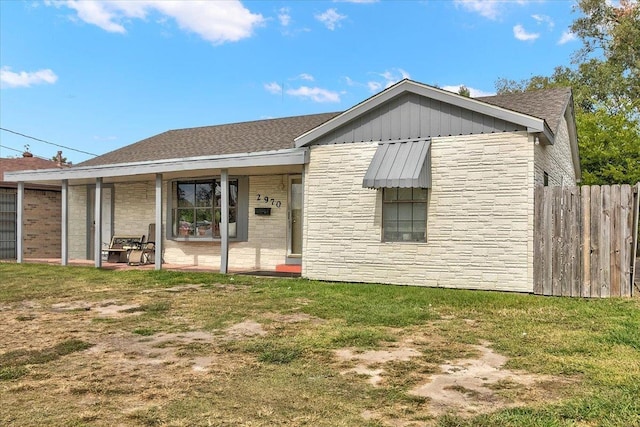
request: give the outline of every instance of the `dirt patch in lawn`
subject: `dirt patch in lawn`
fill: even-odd
[[[386,371],[376,366],[394,361],[407,361],[414,357],[421,356],[420,352],[412,348],[406,347],[401,347],[387,350],[373,350],[362,352],[355,352],[350,349],[340,349],[335,351],[336,356],[340,359],[346,361],[357,361],[356,367],[341,371],[342,375],[353,373],[360,375],[369,376],[368,382],[377,387],[382,380],[382,374]]]
[[[500,408],[516,406],[526,403],[515,396],[514,400],[502,398],[497,392],[502,389],[520,389],[522,393],[534,392],[537,386],[545,382],[554,381],[552,377],[528,374],[503,368],[508,358],[495,352],[489,346],[486,342],[472,347],[479,353],[478,357],[468,358],[440,365],[441,373],[433,375],[429,381],[419,385],[410,390],[409,394],[429,398],[431,411],[435,415],[441,415],[448,412],[454,412],[460,415],[470,415],[495,411]]]
[[[398,384],[401,379],[393,376],[403,374],[392,366],[402,361],[411,364],[410,372],[406,372],[405,380],[410,382],[409,395],[425,399],[429,417],[436,417],[449,413],[464,417],[491,412],[504,408],[525,405],[530,399],[540,400],[542,395],[546,395],[548,400],[553,399],[553,393],[549,393],[549,389],[556,389],[566,384],[566,380],[544,375],[535,375],[508,369],[504,367],[508,359],[492,350],[488,341],[471,347],[471,351],[478,356],[446,362],[435,366],[437,372],[429,375],[422,373],[429,370],[423,352],[419,349],[424,343],[423,339],[412,340],[410,339],[383,350],[356,351],[352,349],[340,349],[334,351],[334,356],[344,364],[356,364],[339,372],[343,375],[352,375],[363,376],[368,383],[375,387],[380,387],[391,384]],[[413,425],[411,420],[389,419],[383,411],[372,409],[361,413],[365,420],[377,420],[385,425]]]
[[[101,301],[91,303],[84,301],[75,301],[53,304],[51,307],[52,311],[57,312],[84,311],[91,311],[96,317],[105,318],[123,317],[129,315],[140,315],[142,311],[135,311],[141,306],[138,304],[122,304],[115,300],[105,300]]]

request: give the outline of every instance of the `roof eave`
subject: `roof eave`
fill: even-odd
[[[68,168],[63,170],[57,169],[46,169],[23,171],[5,172],[5,180],[16,182],[57,182],[64,180],[119,177],[173,172],[178,171],[190,171],[207,169],[274,166],[291,165],[300,165],[308,163],[309,159],[308,150],[299,148],[250,153],[239,153],[227,155],[169,159],[152,161],[137,162]]]

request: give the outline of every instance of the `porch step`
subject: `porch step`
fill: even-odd
[[[281,264],[277,265],[276,266],[276,272],[280,272],[295,273],[301,274],[302,269],[301,265]]]

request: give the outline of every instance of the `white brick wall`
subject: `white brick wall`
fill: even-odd
[[[155,223],[155,181],[140,181],[142,182],[120,183],[114,184],[113,196],[114,200],[113,229],[113,235],[148,235],[149,223]],[[103,240],[111,240],[107,238]]]
[[[533,144],[526,133],[498,134],[434,138],[432,142],[432,174],[433,186],[430,197],[427,227],[428,243],[381,243],[381,190],[362,189],[362,179],[376,150],[377,143],[361,143],[312,147],[305,182],[305,243],[303,257],[303,276],[314,279],[521,291],[532,292],[533,202]]]
[[[87,251],[87,188],[84,184],[79,186],[69,186],[68,191],[68,231],[69,235],[68,242],[69,257],[72,259],[86,259]]]
[[[575,172],[572,159],[569,135],[566,120],[562,118],[559,128],[555,137],[555,141],[554,145],[545,145],[543,144],[535,145],[535,181],[536,185],[543,185],[543,177],[545,171],[549,174],[549,186],[558,186],[563,184],[566,186],[576,185],[576,181]]]

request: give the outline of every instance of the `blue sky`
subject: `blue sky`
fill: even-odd
[[[476,95],[492,94],[498,77],[520,80],[537,74],[549,75],[557,65],[569,65],[572,53],[581,46],[568,30],[575,17],[572,1],[546,0],[304,1],[53,1],[0,0],[0,127],[82,151],[101,154],[171,129],[325,112],[343,111],[405,77],[454,91],[463,83]],[[0,130],[0,157],[19,156],[27,143],[34,155],[51,158],[60,148]],[[76,164],[92,156],[62,148],[64,156]]]

